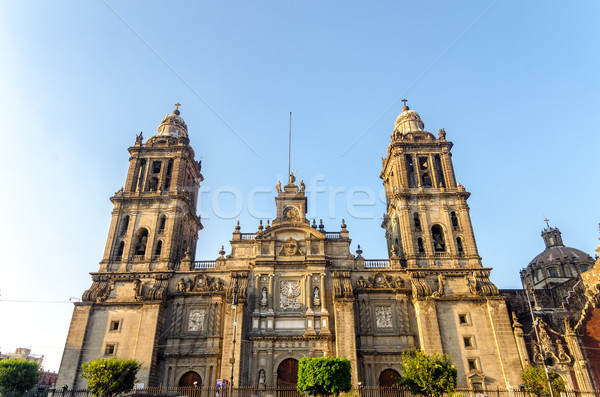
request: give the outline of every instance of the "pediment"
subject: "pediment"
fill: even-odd
[[[278,241],[285,241],[291,238],[297,241],[301,241],[309,239],[315,239],[324,240],[325,238],[324,234],[309,226],[303,225],[283,224],[272,227],[260,235],[260,238],[267,239],[274,239]]]

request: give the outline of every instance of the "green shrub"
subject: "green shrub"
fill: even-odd
[[[335,395],[341,392],[348,392],[351,388],[351,365],[350,361],[344,358],[326,357],[319,357],[313,358],[305,357],[299,361],[297,392],[306,393],[316,396],[322,396]]]
[[[88,388],[95,397],[111,397],[121,393],[127,392],[133,389],[136,379],[136,375],[141,365],[134,359],[122,360],[114,358],[108,359],[97,359],[83,364],[81,377],[88,381]]]
[[[450,356],[437,354],[429,355],[420,350],[418,350],[402,353],[403,364],[403,373],[399,383],[408,390],[416,394],[428,396],[441,397],[446,393],[451,394],[456,387],[457,381],[457,370],[455,364],[451,362]]]

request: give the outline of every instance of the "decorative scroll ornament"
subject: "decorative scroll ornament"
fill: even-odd
[[[332,273],[333,279],[333,286],[334,298],[353,298],[354,296],[353,290],[350,277],[350,272],[344,271],[337,271]]]
[[[440,274],[438,274],[437,281],[437,291],[433,292],[432,296],[438,298],[444,295],[444,287],[446,283],[444,275]]]
[[[413,272],[411,275],[411,283],[412,287],[413,297],[418,298],[427,297],[431,295],[432,291],[431,287],[427,281],[425,277],[425,273],[417,272]]]
[[[472,295],[477,296],[495,296],[499,295],[499,291],[497,287],[490,281],[489,276],[489,271],[479,271],[474,271],[471,279],[469,276],[465,276],[465,280],[470,291]]]
[[[301,290],[299,281],[295,280],[286,280],[280,282],[280,306],[282,310],[291,311],[300,310],[302,305],[300,299]]]

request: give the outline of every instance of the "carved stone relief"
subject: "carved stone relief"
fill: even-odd
[[[377,328],[392,328],[392,320],[391,307],[387,306],[377,306],[375,309],[376,324]]]
[[[285,280],[280,282],[280,309],[290,311],[298,310],[302,307],[300,298],[301,290],[299,281],[295,280]]]
[[[190,312],[188,324],[188,331],[196,332],[200,331],[204,331],[204,327],[205,319],[206,314],[204,309],[197,310],[193,310]]]

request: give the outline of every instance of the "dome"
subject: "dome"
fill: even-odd
[[[548,226],[542,231],[541,235],[544,240],[546,247],[544,251],[534,257],[526,268],[521,273],[522,278],[533,281],[535,288],[541,288],[553,284],[561,283],[575,277],[580,273],[585,271],[593,265],[594,261],[592,257],[586,253],[576,248],[565,246],[563,243],[561,233],[558,228]]]
[[[187,137],[187,126],[183,119],[180,115],[178,108],[181,104],[176,104],[176,109],[172,113],[165,116],[161,122],[158,128],[158,132],[157,136],[169,136],[177,138],[182,137]]]
[[[395,123],[395,131],[396,131],[402,134],[407,134],[413,132],[424,132],[424,124],[420,118],[419,114],[405,105],[402,110]]]

